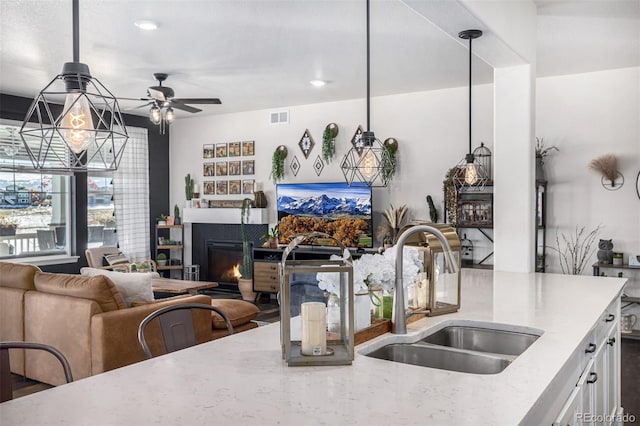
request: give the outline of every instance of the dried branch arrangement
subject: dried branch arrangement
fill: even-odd
[[[596,248],[596,241],[597,235],[600,229],[600,224],[595,229],[585,235],[585,227],[578,229],[577,225],[573,235],[558,234],[558,230],[556,229],[556,247],[547,247],[558,252],[561,269],[564,274],[576,275],[580,275],[592,256]]]
[[[610,154],[606,154],[595,159],[591,161],[590,166],[591,169],[596,171],[603,175],[607,180],[611,181],[615,181],[618,174],[617,163],[617,159],[615,155]]]
[[[405,205],[395,208],[391,203],[390,207],[383,212],[383,215],[393,230],[393,239],[395,243],[397,234],[403,223],[406,217],[409,208]]]

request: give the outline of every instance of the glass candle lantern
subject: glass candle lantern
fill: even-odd
[[[423,253],[425,272],[418,275],[418,281],[413,287],[414,296],[412,309],[425,310],[429,311],[428,316],[434,316],[458,311],[460,307],[460,294],[461,272],[452,273],[448,270],[442,245],[436,237],[428,233],[417,233],[408,239],[406,246],[415,247]],[[414,223],[404,228],[401,232],[414,225],[421,224],[427,224],[440,230],[445,236],[451,248],[453,261],[456,262],[459,270],[461,259],[461,243],[456,231],[450,226],[442,224],[424,223]]]
[[[284,251],[279,267],[280,285],[281,342],[283,358],[289,366],[334,365],[350,365],[354,358],[354,302],[353,269],[351,255],[340,242],[323,233],[314,232],[296,236]],[[292,285],[298,277],[314,277],[318,272],[339,274],[339,292],[330,297],[331,311],[327,310],[326,302],[307,301],[302,298],[292,297]],[[305,260],[289,259],[291,252],[299,246],[316,238],[331,239],[341,247],[343,255],[340,259],[314,259],[312,253],[305,253]],[[332,329],[327,330],[329,321]]]

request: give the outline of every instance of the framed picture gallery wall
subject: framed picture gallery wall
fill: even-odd
[[[203,185],[203,195],[210,197],[214,196],[243,195],[253,194],[255,187],[255,141],[240,141],[212,143],[203,145],[202,154],[203,163],[202,167]]]

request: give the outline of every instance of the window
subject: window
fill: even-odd
[[[116,230],[116,224],[114,206],[113,178],[110,176],[87,176],[87,201],[88,247],[111,246],[117,246],[118,242]]]
[[[31,162],[23,146],[18,132],[21,124],[13,122],[1,122],[0,127],[0,258],[13,257],[21,257],[68,253],[68,233],[67,220],[69,216],[70,206],[69,176],[44,173],[34,170]]]

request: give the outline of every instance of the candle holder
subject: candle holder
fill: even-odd
[[[314,232],[297,235],[285,249],[279,266],[280,286],[281,336],[282,356],[289,366],[336,365],[351,365],[354,357],[354,306],[353,269],[351,255],[339,241],[324,233]],[[294,307],[291,295],[291,284],[296,276],[314,276],[319,272],[340,273],[339,292],[332,300],[331,318],[329,319],[325,302],[306,302]],[[300,245],[318,238],[329,239],[335,242],[341,249],[343,257],[336,259],[313,259],[313,253],[305,253],[304,260],[288,259],[289,255]],[[331,330],[327,332],[327,319],[331,320]],[[301,313],[292,316],[292,311]]]

